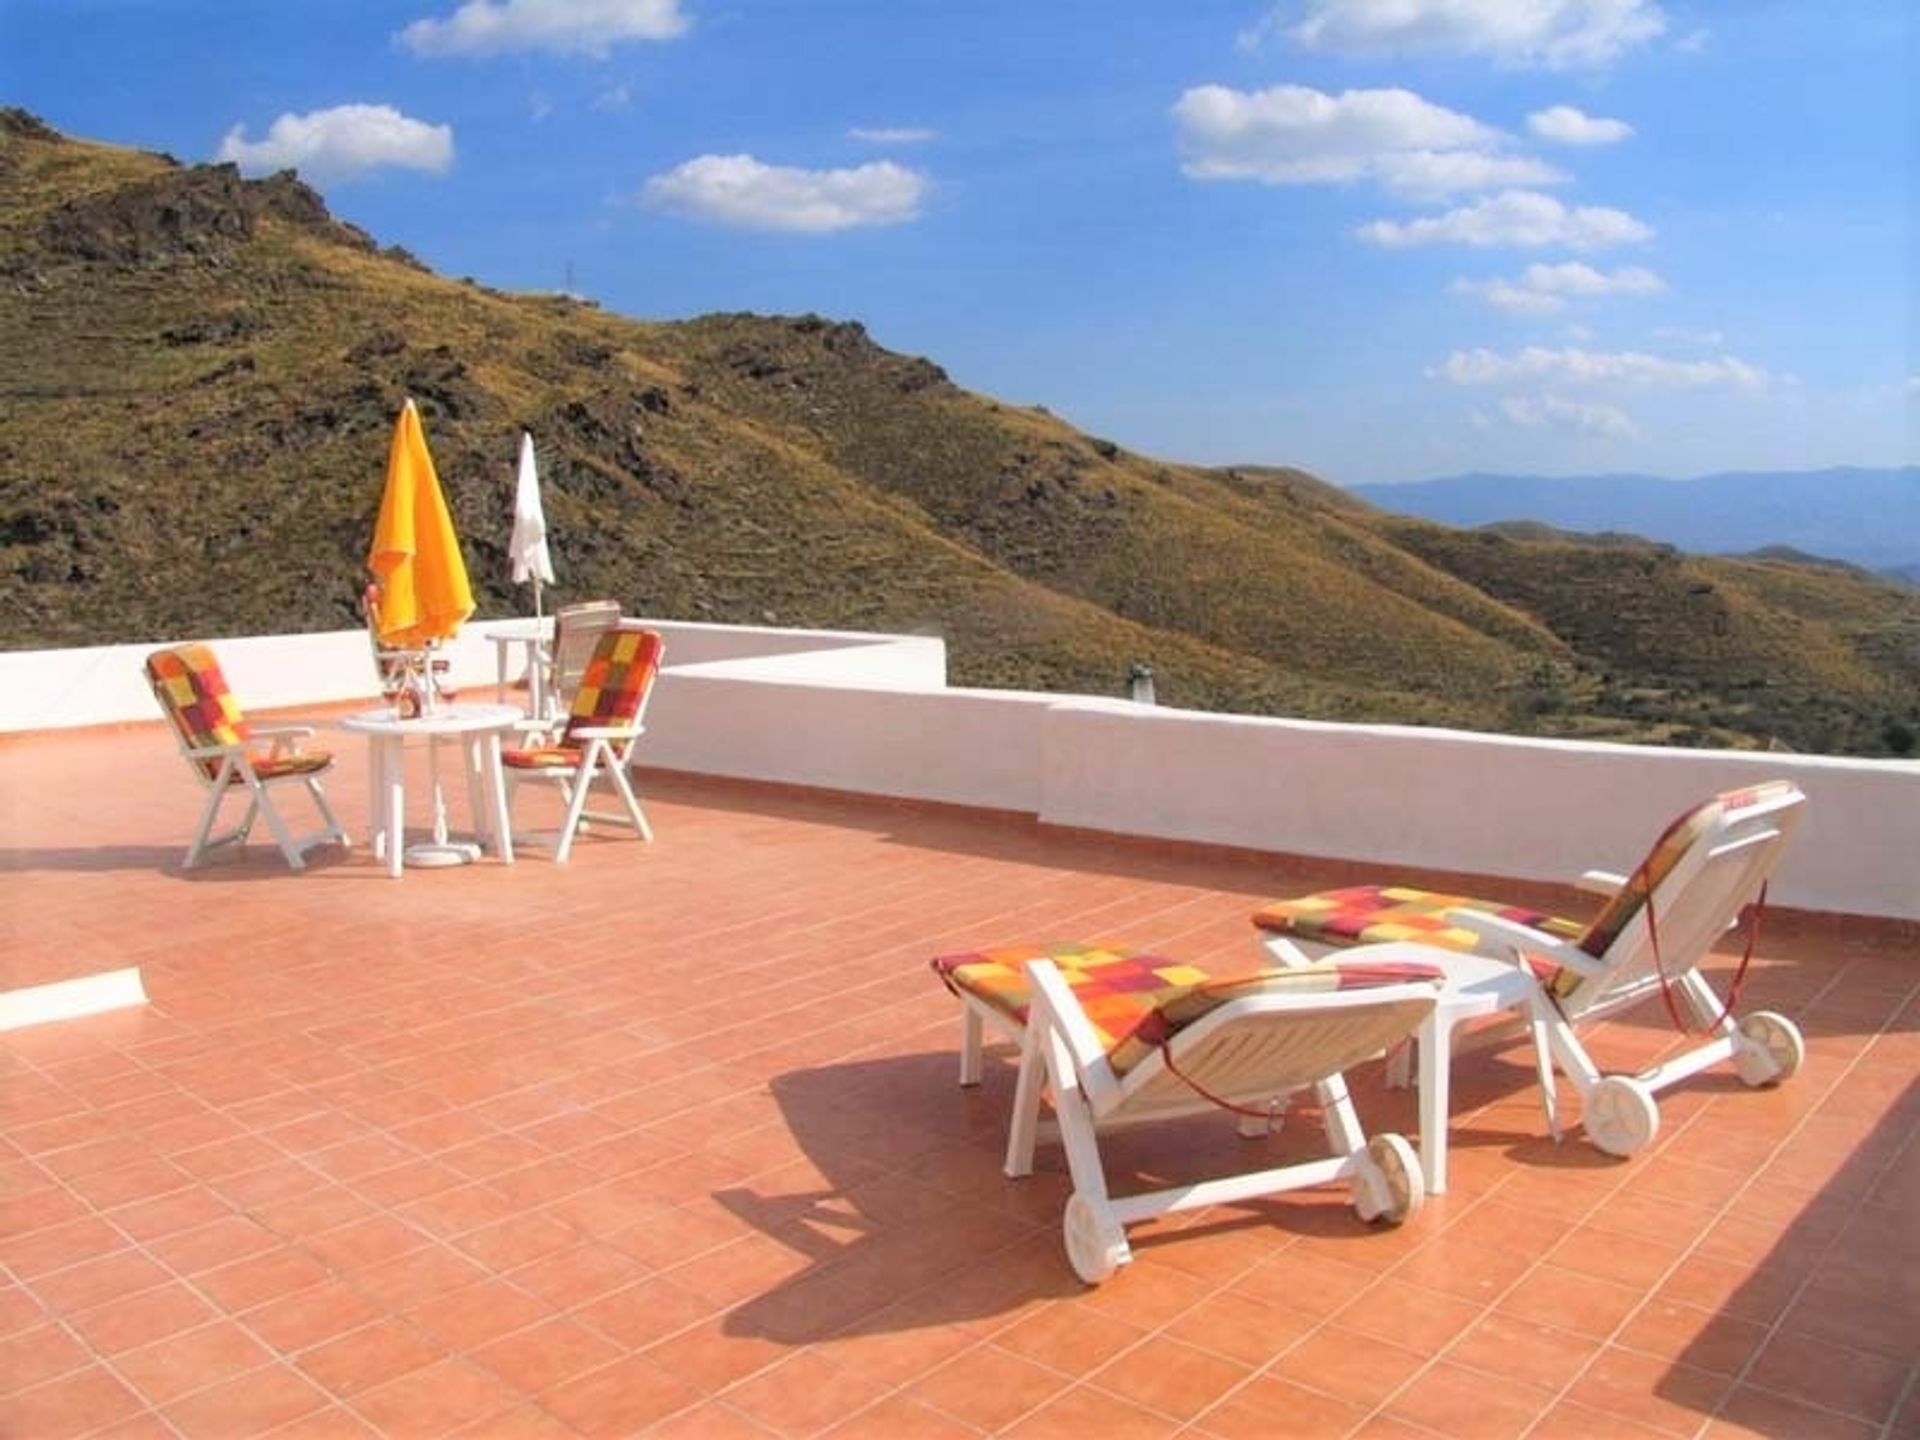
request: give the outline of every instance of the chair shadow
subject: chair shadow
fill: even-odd
[[[366,864],[365,856],[336,845],[318,847],[305,855],[305,872],[294,872],[272,841],[254,841],[242,853],[215,855],[190,870],[183,866],[183,847],[176,845],[122,845],[0,848],[0,874],[145,872],[192,884],[248,883],[358,868],[369,875],[384,874]]]
[[[1812,1434],[1859,1424],[1865,1433],[1911,1434],[1916,1413],[1914,1383],[1920,1348],[1912,1323],[1920,1293],[1920,1239],[1910,1217],[1920,1175],[1920,1152],[1912,1142],[1920,1129],[1920,1079],[1888,1098],[1882,1113],[1781,1231],[1779,1237],[1678,1352],[1653,1391],[1670,1403],[1738,1427],[1741,1433]],[[1807,1394],[1786,1383],[1775,1356],[1797,1354],[1823,1356],[1826,1371]],[[1858,1100],[1847,1099],[1841,1114],[1857,1113]]]

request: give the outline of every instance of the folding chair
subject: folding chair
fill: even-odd
[[[1417,1210],[1425,1192],[1418,1159],[1404,1138],[1389,1133],[1366,1138],[1340,1072],[1404,1039],[1431,1014],[1441,972],[1432,965],[1373,966],[1340,962],[1214,975],[1196,967],[1114,946],[1045,946],[935,959],[935,971],[966,1006],[962,1081],[979,1079],[978,1026],[989,1021],[1020,1040],[1021,1058],[1005,1165],[1010,1178],[1031,1174],[1037,1141],[1044,1136],[1062,1142],[1074,1187],[1062,1223],[1068,1259],[1084,1282],[1098,1284],[1131,1258],[1124,1227],[1154,1216],[1335,1182],[1348,1183],[1359,1218],[1399,1223]],[[1116,1197],[1109,1192],[1098,1136],[1111,1128],[1217,1111],[1239,1115],[1243,1135],[1263,1134],[1276,1121],[1292,1091],[1311,1088],[1321,1104],[1328,1157]],[[1049,1098],[1056,1120],[1042,1123],[1042,1104]]]
[[[250,726],[234,698],[210,646],[189,644],[153,652],[145,662],[146,677],[195,776],[210,791],[184,865],[194,868],[209,849],[244,844],[256,816],[263,817],[292,870],[305,869],[304,853],[328,841],[348,845],[349,839],[327,802],[318,778],[333,762],[329,751],[301,751],[299,742],[315,733],[306,726]],[[325,824],[321,831],[296,839],[275,803],[272,788],[297,783],[306,789]],[[213,833],[219,811],[227,795],[242,788],[247,794],[246,808],[238,823],[224,833]],[[253,748],[258,739],[272,742],[264,753]]]
[[[622,611],[619,602],[609,599],[578,602],[561,607],[555,612],[552,648],[545,658],[548,667],[543,689],[547,712],[538,718],[556,718],[565,714],[601,636],[622,624]]]
[[[568,810],[555,842],[553,859],[562,864],[568,859],[576,833],[589,820],[630,826],[644,841],[653,836],[627,773],[633,748],[644,731],[643,717],[664,653],[663,637],[632,622],[600,634],[563,722],[526,721],[522,727],[535,743],[503,750],[501,758],[506,781],[509,815],[520,782],[531,779],[556,783]],[[602,778],[613,787],[625,814],[585,810],[593,783]]]

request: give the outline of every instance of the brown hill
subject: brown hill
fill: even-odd
[[[14,362],[0,385],[0,643],[16,648],[350,625],[393,413],[405,394],[419,401],[486,615],[523,605],[505,570],[511,459],[520,427],[537,438],[563,596],[611,593],[650,613],[694,619],[940,631],[949,640],[956,682],[1118,692],[1132,660],[1152,662],[1164,701],[1219,709],[1751,743],[1770,735],[1874,751],[1913,705],[1920,594],[1803,566],[1666,557],[1679,580],[1648,586],[1642,550],[1505,541],[1394,520],[1299,471],[1164,464],[953,386],[935,365],[878,348],[857,324],[727,314],[669,325],[632,321],[567,298],[510,295],[439,277],[338,221],[291,175],[250,183],[231,171],[62,138],[17,111],[0,118],[0,336]],[[1719,630],[1661,636],[1708,607],[1694,586],[1708,586]],[[1646,619],[1598,625],[1594,608]],[[1818,693],[1838,722],[1801,703]]]

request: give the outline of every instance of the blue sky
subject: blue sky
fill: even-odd
[[[937,360],[961,383],[1013,403],[1042,404],[1094,433],[1169,459],[1299,465],[1343,483],[1410,479],[1462,470],[1696,472],[1920,462],[1920,7],[1903,0],[1282,0],[302,0],[0,0],[0,102],[24,105],[68,133],[263,171],[294,163],[341,215],[447,273],[510,289],[574,289],[642,319],[744,309],[860,319],[882,344]]]

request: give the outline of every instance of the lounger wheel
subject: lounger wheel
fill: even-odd
[[[1734,1057],[1737,1073],[1746,1085],[1756,1087],[1780,1083],[1795,1074],[1805,1059],[1805,1045],[1797,1026],[1785,1016],[1769,1011],[1759,1011],[1743,1017],[1737,1024],[1742,1041],[1736,1043]]]
[[[1649,1088],[1637,1079],[1621,1076],[1607,1076],[1598,1081],[1586,1094],[1584,1123],[1588,1139],[1604,1153],[1622,1157],[1629,1156],[1649,1145],[1657,1134],[1659,1125],[1658,1107]]]
[[[1360,1218],[1368,1222],[1382,1220],[1391,1225],[1401,1224],[1421,1207],[1425,1193],[1424,1175],[1413,1147],[1401,1135],[1389,1133],[1374,1136],[1368,1143],[1355,1176],[1352,1201]]]
[[[1101,1209],[1076,1191],[1067,1201],[1063,1225],[1065,1245],[1070,1262],[1078,1276],[1089,1285],[1099,1285],[1131,1258],[1122,1227],[1103,1213]]]

